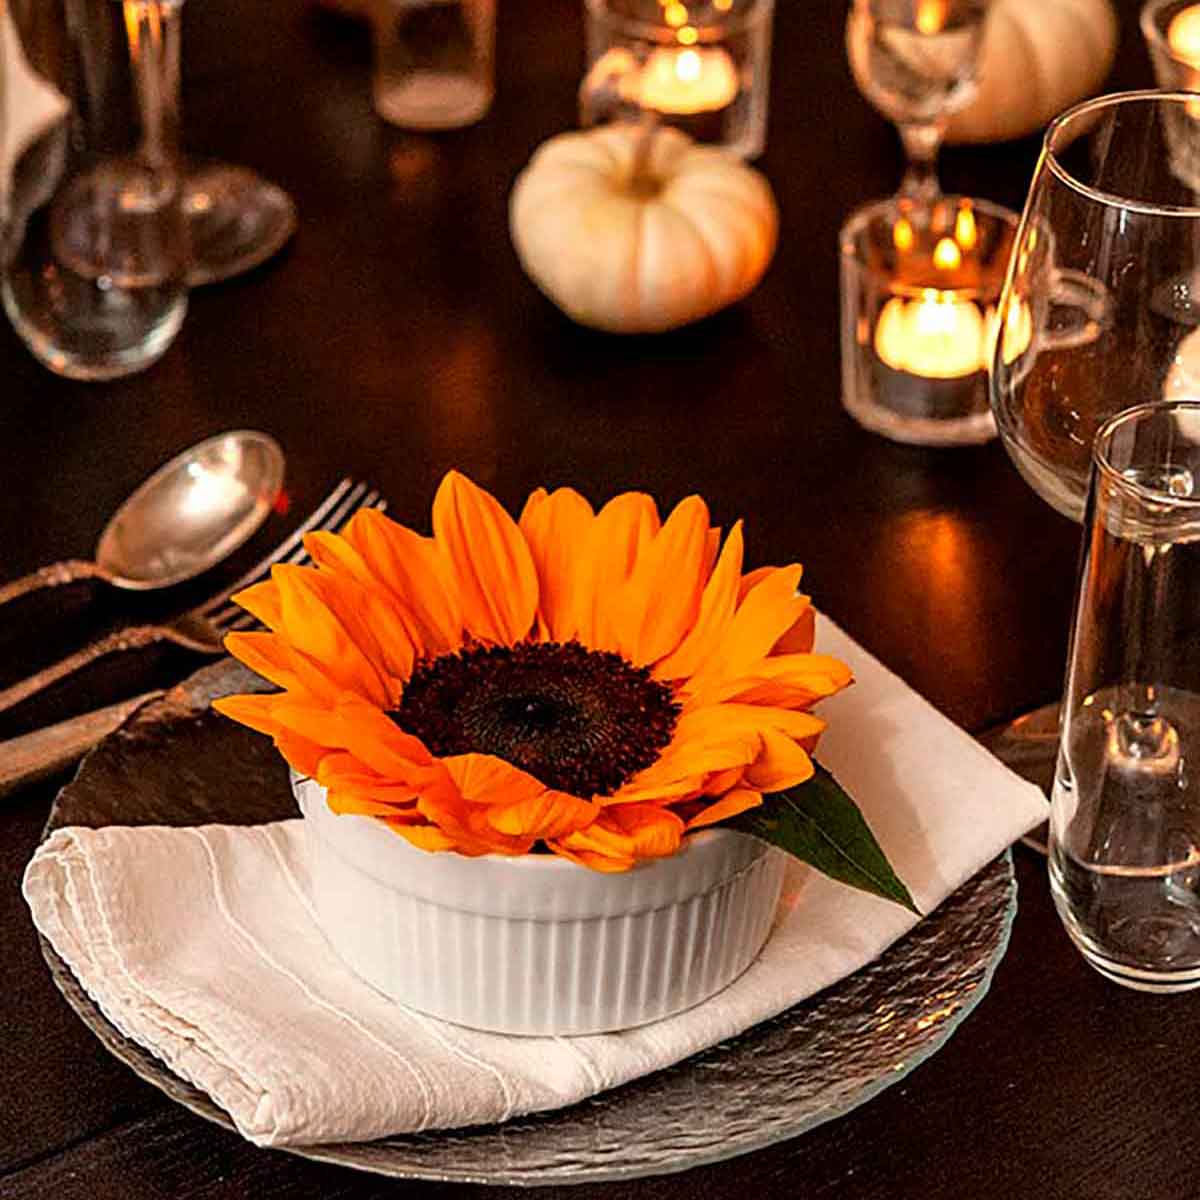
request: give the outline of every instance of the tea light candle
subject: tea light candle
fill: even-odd
[[[1179,11],[1170,21],[1167,32],[1167,43],[1173,55],[1193,66],[1200,67],[1200,3]]]
[[[665,114],[684,115],[718,111],[725,108],[736,98],[739,87],[737,71],[729,54],[721,48],[702,48],[693,46],[679,49],[659,49],[652,52],[643,67],[638,86],[639,99],[643,106]]]
[[[965,377],[982,369],[987,330],[983,314],[975,303],[957,296],[954,292],[929,288],[923,292],[920,299],[910,300],[894,297],[883,306],[875,330],[875,350],[880,359],[893,369],[932,379],[949,379]]]

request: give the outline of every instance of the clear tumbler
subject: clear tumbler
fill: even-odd
[[[375,110],[382,118],[403,128],[432,131],[463,127],[481,119],[491,106],[494,90],[495,0],[375,0],[372,7],[375,62],[373,84]]]
[[[0,292],[8,318],[37,358],[55,372],[78,379],[107,379],[140,370],[159,358],[179,329],[186,310],[187,235],[182,212],[178,128],[180,0],[13,0],[0,9],[6,123],[0,143]]]
[[[1117,414],[1101,427],[1095,439],[1080,579],[1062,713],[1062,733],[1051,808],[1050,874],[1055,903],[1068,932],[1091,966],[1118,983],[1148,991],[1180,991],[1200,985],[1200,403],[1179,401],[1145,404]]]

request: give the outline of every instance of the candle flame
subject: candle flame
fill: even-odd
[[[702,64],[698,52],[693,49],[688,49],[679,53],[675,60],[675,73],[680,80],[686,82],[693,82],[700,77]]]
[[[955,240],[963,250],[969,250],[974,247],[977,240],[977,227],[972,208],[969,202],[965,202],[959,210],[955,222]]]
[[[938,34],[942,31],[946,23],[948,0],[919,0],[915,18],[918,31],[923,35],[929,36]]]
[[[719,11],[727,12],[732,8],[733,0],[713,0],[713,6]]]
[[[893,242],[896,249],[903,253],[912,249],[915,239],[914,231],[910,221],[902,216],[895,224],[893,230]]]
[[[933,262],[936,267],[943,270],[952,270],[958,268],[962,261],[962,255],[958,245],[954,240],[948,237],[942,237],[935,247],[933,254]]]
[[[697,41],[699,36],[697,30],[691,26],[685,26],[679,29],[676,36],[679,43],[686,46],[694,45]]]
[[[685,5],[674,0],[666,5],[664,12],[664,18],[668,25],[677,28],[688,23],[688,12]]]

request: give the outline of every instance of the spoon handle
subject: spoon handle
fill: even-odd
[[[0,605],[36,591],[91,578],[107,580],[110,576],[94,562],[79,560],[67,560],[43,567],[25,576],[0,586]]]

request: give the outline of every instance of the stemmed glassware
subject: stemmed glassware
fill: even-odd
[[[971,101],[989,0],[854,0],[847,19],[847,52],[855,80],[866,98],[898,127],[907,158],[907,167],[898,195],[926,207],[939,196],[936,160],[950,115]]]
[[[285,194],[244,169],[213,166],[187,180],[179,150],[179,121],[181,0],[40,0],[0,9],[0,43],[4,48],[3,89],[8,120],[0,152],[0,300],[13,326],[37,358],[56,373],[77,379],[106,380],[146,368],[163,353],[181,326],[187,305],[186,285],[224,279],[264,260],[280,247],[294,229],[295,209]]]
[[[1000,304],[1006,330],[1022,324],[1030,333],[1026,339],[999,338],[990,366],[991,401],[1003,443],[1023,477],[1054,509],[1078,522],[1083,517],[1093,442],[1105,419],[1134,405],[1161,400],[1200,398],[1200,122],[1193,93],[1137,92],[1101,97],[1070,109],[1049,126],[1024,212]],[[1051,779],[1058,743],[1058,704],[1025,715],[988,738],[992,750],[1029,778],[1046,785]]]

